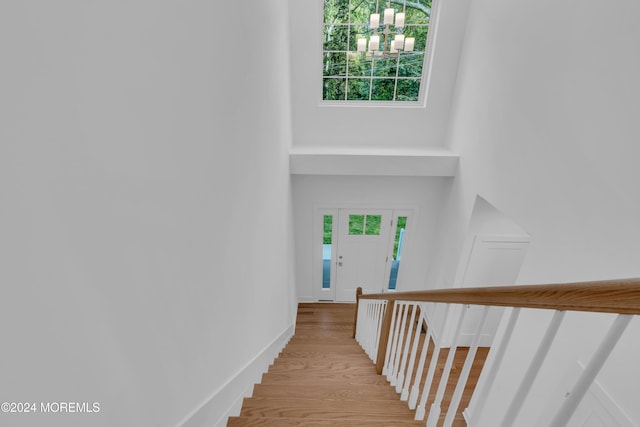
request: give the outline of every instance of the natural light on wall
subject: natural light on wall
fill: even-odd
[[[323,101],[388,101],[416,103],[421,100],[421,83],[424,79],[424,65],[431,11],[432,0],[324,0],[323,49]]]

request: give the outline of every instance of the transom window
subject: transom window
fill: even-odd
[[[424,65],[431,11],[432,0],[324,0],[323,47],[323,101],[386,101],[415,102],[420,101],[421,84],[424,79]]]

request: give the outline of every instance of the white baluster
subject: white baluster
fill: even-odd
[[[425,337],[419,358],[419,363],[415,373],[413,383],[410,394],[409,399],[408,405],[411,410],[416,409],[417,400],[419,395],[420,380],[421,380],[428,352],[428,348],[430,343],[431,332],[431,328],[427,325]],[[424,413],[424,407],[423,410]]]
[[[439,356],[440,347],[437,343],[433,332],[433,328],[427,325],[427,331],[419,363],[409,401],[409,408],[412,409],[416,407],[416,403],[419,393],[419,386],[428,350],[429,342],[433,335],[434,348],[421,398],[420,403],[416,409],[415,420],[423,420],[425,416],[425,409],[433,379]],[[445,304],[445,310],[443,318],[443,323],[442,330],[445,330],[447,324],[449,311],[451,304]]]
[[[357,334],[357,339],[360,344],[363,348],[366,348],[366,333],[368,321],[367,314],[368,305],[366,301],[361,301],[361,304],[359,305],[358,322]]]
[[[375,362],[375,358],[377,358],[378,351],[380,339],[384,317],[386,311],[387,303],[386,301],[381,301],[379,305],[378,318],[376,326],[375,346],[372,358]]]
[[[376,302],[372,302],[369,307],[368,316],[369,321],[368,322],[369,325],[367,333],[367,353],[370,358],[372,357],[372,352],[374,344],[375,325],[376,309]]]
[[[548,427],[561,427],[567,425],[573,414],[613,349],[632,318],[632,315],[618,315],[601,343],[597,349],[575,385],[557,413]]]
[[[377,355],[377,342],[379,331],[379,322],[381,305],[379,301],[376,301],[376,303],[373,307],[372,314],[371,326],[370,343],[370,357],[373,361]]]
[[[522,381],[509,407],[501,424],[502,427],[513,427],[516,418],[533,383],[546,356],[550,348],[564,316],[564,311],[556,310],[554,315],[540,344]]]
[[[358,314],[356,332],[356,340],[362,347],[363,343],[362,336],[363,338],[363,329],[365,329],[366,319],[364,319],[364,314],[366,311],[366,301],[362,300],[358,306]]]
[[[384,322],[384,317],[387,311],[388,306],[389,308],[389,304],[387,301],[383,301],[380,305],[380,318],[378,321],[378,335],[376,338],[376,348],[375,355],[374,359],[378,357],[378,352],[380,345],[380,338],[382,335],[382,325]]]
[[[370,309],[369,320],[369,327],[367,339],[368,341],[368,354],[370,358],[374,358],[374,352],[373,354],[375,344],[374,339],[375,341],[375,335],[377,303],[377,301],[371,303]]]
[[[390,360],[390,368],[387,374],[387,380],[392,384],[390,385],[395,385],[395,378],[397,374],[397,367],[398,351],[401,331],[404,326],[403,322],[406,305],[406,303],[402,302],[395,302],[399,307],[398,309],[395,328],[393,338]]]
[[[370,310],[370,305],[369,301],[361,301],[363,310],[359,314],[359,320],[362,319],[362,326],[360,331],[359,336],[360,343],[363,349],[367,350],[367,338],[370,326],[370,320],[369,316]]]
[[[389,332],[390,330],[390,335],[388,339],[387,346],[385,354],[385,361],[383,367],[382,375],[388,375],[390,370],[390,362],[392,350],[393,335],[392,331],[394,331],[395,325],[396,316],[398,309],[398,305],[396,302],[393,306],[393,310],[392,314],[390,327]]]
[[[409,328],[405,339],[400,341],[404,343],[402,353],[402,360],[400,364],[400,368],[397,375],[396,386],[396,392],[401,393],[404,382],[406,366],[410,347],[412,334],[414,325],[417,308],[417,304],[414,303],[410,305],[412,311],[411,316],[409,322]],[[404,327],[403,332],[404,334]]]
[[[436,427],[441,412],[441,408],[440,406],[445,392],[456,351],[459,337],[468,308],[465,304],[462,309],[458,322],[451,346],[440,381],[434,402],[430,409],[427,421],[427,427]]]
[[[409,365],[407,369],[405,382],[401,394],[401,401],[407,401],[409,397],[409,388],[411,384],[411,379],[413,374],[413,370],[415,365],[415,360],[423,323],[424,321],[424,312],[422,306],[416,305],[415,310],[417,311],[420,306],[420,314],[416,325],[415,332],[411,349],[411,353],[409,361]]]
[[[483,409],[496,377],[499,370],[520,312],[520,308],[512,308],[505,329],[496,331],[496,337],[501,337],[497,345],[492,347],[485,362],[486,366],[490,366],[485,379],[484,372],[480,377],[475,391],[469,406],[465,412],[467,420],[480,420]]]
[[[489,312],[490,307],[486,305],[483,309],[482,317],[476,328],[472,342],[460,375],[444,421],[444,427],[451,427],[463,394],[475,357],[482,332],[485,323]]]

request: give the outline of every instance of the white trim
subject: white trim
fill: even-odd
[[[229,416],[235,416],[239,414],[243,399],[252,395],[253,385],[261,381],[261,375],[268,370],[269,366],[294,334],[294,324],[288,327],[276,338],[224,384],[216,390],[203,402],[183,419],[175,427],[225,427]]]
[[[407,243],[410,239],[410,235],[413,233],[414,213],[413,209],[393,209],[391,214],[392,216],[392,220],[388,244],[387,247],[388,261],[385,266],[384,287],[382,292],[391,292],[402,291],[402,287],[398,291],[398,283],[400,283],[400,271],[404,271],[404,269],[399,270],[396,285],[396,289],[391,290],[389,287],[391,275],[392,259],[395,243],[395,238],[397,227],[398,217],[406,217],[407,221],[405,227],[405,232],[403,246],[406,247]]]
[[[614,398],[602,385],[596,378],[591,385],[578,408],[580,410],[580,405],[587,405],[591,407],[603,410],[616,421],[618,427],[637,427],[637,424],[630,418],[628,413],[618,404]],[[542,411],[537,425],[548,425],[553,415],[557,412],[575,384],[585,369],[585,363],[579,360],[575,360],[575,362],[570,364],[565,372],[564,377],[558,379],[560,385],[551,392],[544,411]],[[567,425],[572,426],[578,425],[578,419],[572,418]]]
[[[290,175],[368,176],[372,175],[379,176],[427,177],[454,177],[457,173],[459,162],[459,156],[455,153],[438,150],[427,151],[423,150],[406,151],[362,150],[326,149],[317,149],[315,147],[302,149],[296,148],[291,149],[289,153]]]
[[[421,80],[419,99],[423,106],[426,108],[430,98],[429,94],[432,83],[433,66],[440,18],[440,0],[433,0],[432,2],[429,20],[429,26],[425,49],[425,55]]]
[[[314,208],[312,220],[312,235],[312,301],[335,301],[335,256],[337,249],[337,233],[338,209],[334,208]],[[332,241],[330,279],[330,288],[322,288],[323,274],[323,268],[322,263],[316,262],[323,259],[322,247],[324,216],[329,215],[333,216],[332,225]]]
[[[472,425],[471,422],[471,415],[469,411],[469,408],[465,408],[462,413],[462,415],[467,425]]]
[[[624,427],[633,427],[637,426],[623,409],[603,387],[599,381],[594,380],[589,392],[597,402],[601,404],[604,409]],[[579,361],[577,361],[581,369],[584,370],[584,364]]]

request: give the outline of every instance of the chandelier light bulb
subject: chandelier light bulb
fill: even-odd
[[[358,38],[357,43],[357,52],[365,52],[366,50],[366,39],[364,38]]]
[[[370,15],[370,28],[375,30],[376,29],[379,27],[380,19],[380,14],[376,13]]]
[[[413,37],[408,37],[405,39],[404,46],[404,51],[407,52],[411,52],[414,50],[415,38]]]
[[[398,28],[404,28],[405,14],[406,13],[400,12],[396,14],[395,19],[395,27]]]
[[[369,51],[375,51],[379,50],[380,37],[377,35],[373,35],[370,37],[369,44]]]
[[[394,21],[394,16],[395,10],[392,8],[388,8],[384,10],[384,24],[387,25],[392,25]]]

